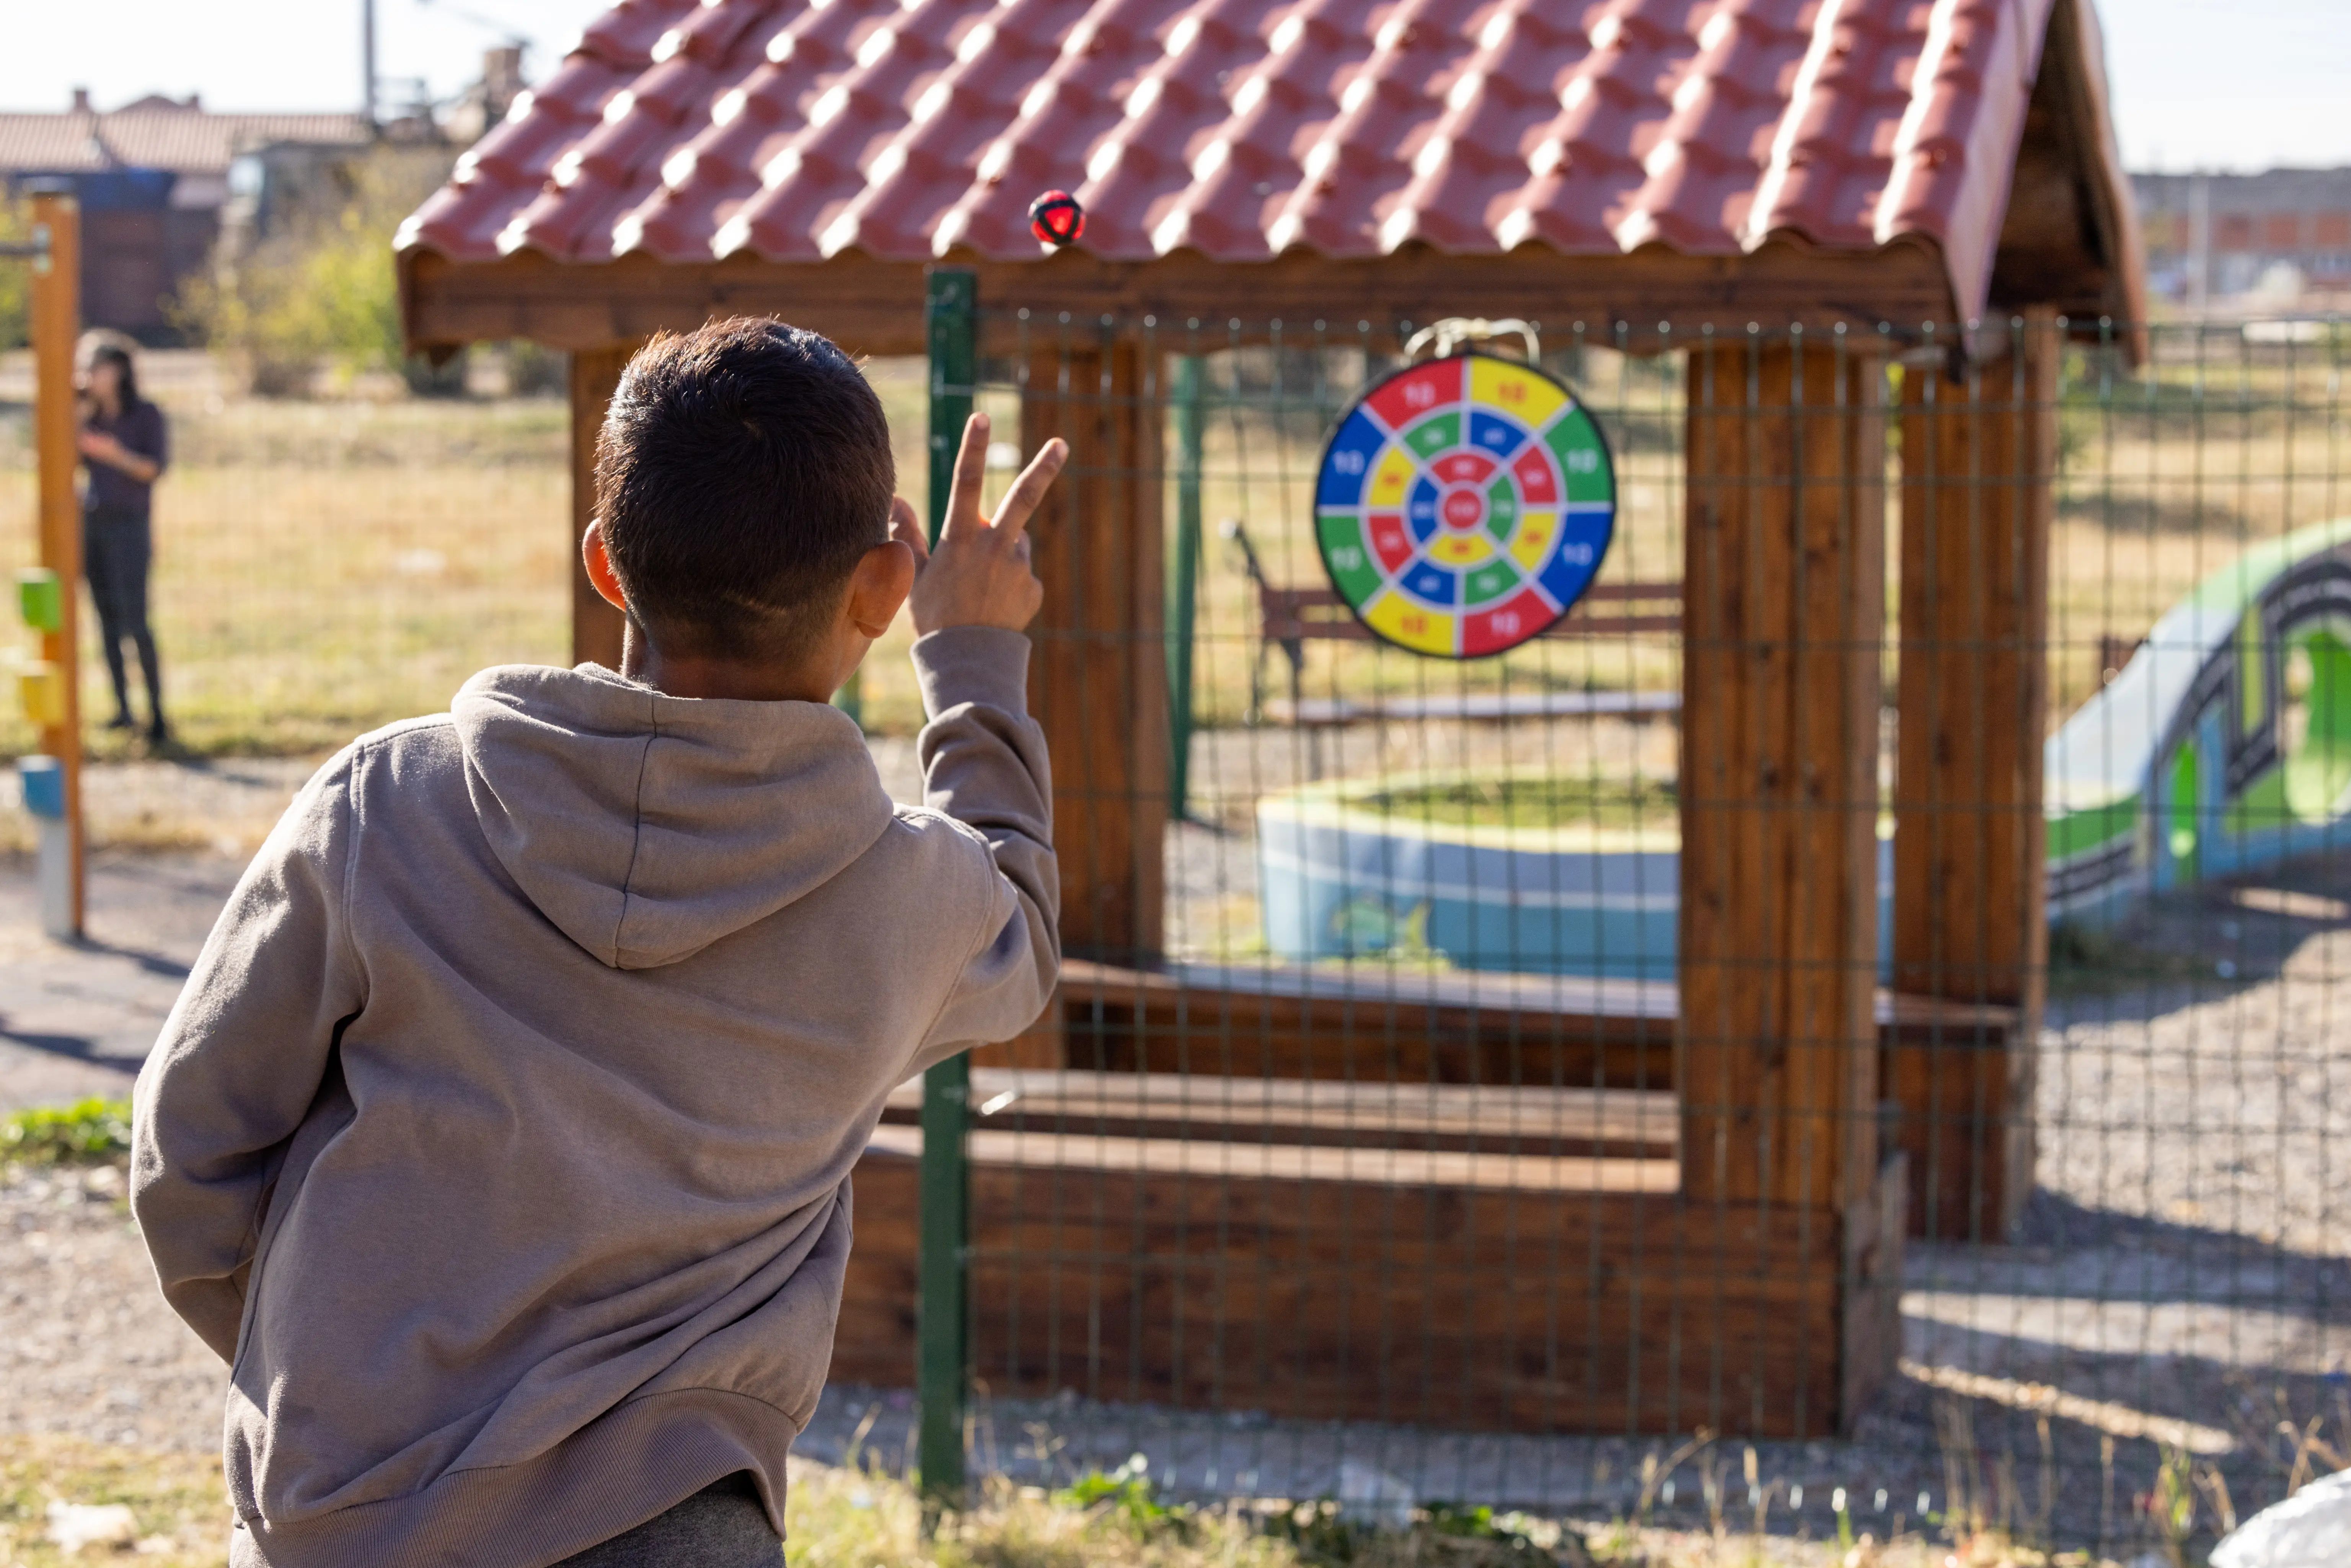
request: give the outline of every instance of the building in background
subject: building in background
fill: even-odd
[[[0,112],[0,183],[11,196],[35,177],[70,178],[83,211],[83,314],[89,324],[118,329],[151,344],[176,341],[181,330],[171,303],[189,278],[216,262],[233,265],[288,215],[306,210],[330,210],[350,196],[351,159],[384,143],[410,149],[446,149],[450,157],[498,124],[524,89],[521,48],[509,46],[486,50],[482,78],[451,104],[418,103],[375,126],[361,113],[218,113],[204,109],[199,99],[150,95],[111,110],[98,110],[80,89],[64,112]]]
[[[2194,313],[2207,309],[2228,315],[2300,308],[2340,308],[2351,297],[2351,167],[2322,170],[2278,169],[2253,174],[2140,173],[2131,178],[2148,256],[2150,283],[2155,292]]]
[[[82,298],[84,319],[156,343],[177,336],[168,303],[185,279],[206,266],[220,234],[222,211],[231,198],[231,168],[239,155],[276,147],[316,148],[344,155],[369,144],[371,130],[357,114],[241,114],[209,112],[193,96],[183,101],[154,94],[111,110],[99,111],[80,89],[64,112],[0,112],[0,174],[12,194],[31,178],[60,175],[71,179],[83,213]]]

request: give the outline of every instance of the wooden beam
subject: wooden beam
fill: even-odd
[[[1216,326],[1220,342],[1232,318],[1255,333],[1280,317],[1293,337],[1319,319],[1349,340],[1366,321],[1376,341],[1391,342],[1401,326],[1454,313],[1537,319],[1557,347],[1583,322],[1592,342],[1614,344],[1619,321],[1637,351],[1656,351],[1659,321],[1729,326],[1753,319],[1824,328],[1841,319],[1864,329],[1951,319],[1953,306],[1940,255],[1929,242],[1907,238],[1869,253],[1826,252],[1780,240],[1740,256],[1682,256],[1656,246],[1630,255],[1566,256],[1532,246],[1502,256],[1450,256],[1419,246],[1391,256],[1338,261],[1301,252],[1259,263],[1217,263],[1188,252],[1149,262],[1106,262],[1075,250],[1031,262],[969,262],[1002,337],[1015,332],[1011,311],[1027,305],[1038,319],[1155,317],[1161,333],[1179,333],[1192,318]],[[416,251],[400,257],[408,339],[414,348],[519,337],[566,349],[606,346],[732,314],[778,314],[868,355],[922,353],[924,265],[846,256],[818,263],[769,263],[747,256],[712,263],[667,264],[642,256],[598,265],[561,263],[528,252],[489,262],[459,263]]]
[[[1897,771],[1895,787],[1894,988],[1908,994],[2016,1007],[2021,1027],[2001,1038],[2006,1051],[2030,1056],[2043,1001],[2046,956],[2045,858],[2042,771],[2047,716],[2048,564],[2058,441],[2057,376],[2063,345],[2052,313],[2035,309],[2006,355],[1952,380],[1930,368],[1911,367],[1903,383]],[[2013,1122],[2030,1124],[2030,1080],[1998,1052],[1990,1061],[1913,1062],[1889,1087],[1905,1100],[1901,1138],[1912,1154],[1913,1200],[1938,1239],[2004,1235],[2030,1184],[2030,1150],[2020,1172],[2005,1150]],[[1961,1032],[1940,1047],[1956,1057],[1980,1055],[1981,1043]],[[1976,1155],[1954,1166],[1944,1145],[1955,1143]]]
[[[571,659],[574,664],[591,661],[617,670],[622,663],[624,617],[598,593],[589,580],[580,554],[580,539],[595,514],[594,470],[597,441],[611,400],[634,344],[621,344],[582,349],[571,353],[569,369],[571,521],[569,548],[572,613]]]
[[[1069,465],[1031,522],[1034,563],[1046,590],[1043,609],[1031,629],[1030,706],[1045,731],[1052,761],[1054,825],[1061,883],[1063,939],[1070,951],[1130,964],[1157,955],[1162,946],[1167,748],[1165,656],[1162,637],[1162,411],[1156,368],[1132,337],[1110,338],[1081,329],[1037,334],[1024,365],[1019,436],[1025,455],[1056,434],[1071,444]]]
[[[1677,1082],[1685,1100],[1686,1188],[1693,1197],[1844,1211],[1874,1187],[1876,752],[1884,589],[1883,363],[1861,349],[1807,334],[1793,342],[1748,340],[1689,355],[1681,803],[1680,988]]]

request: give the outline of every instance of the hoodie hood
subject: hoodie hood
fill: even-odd
[[[535,666],[495,666],[468,680],[451,703],[471,800],[490,849],[535,907],[578,945],[610,967],[638,970],[674,963],[779,910],[836,876],[878,841],[894,812],[856,723],[832,706],[811,703],[685,699],[669,696],[591,664],[570,670]]]

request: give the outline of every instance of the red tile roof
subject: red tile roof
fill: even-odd
[[[263,143],[287,142],[360,145],[371,139],[365,120],[351,114],[222,114],[152,98],[115,111],[0,112],[0,172],[17,173],[86,173],[130,167],[167,170],[183,173],[225,173],[236,152]]]
[[[1089,212],[1082,248],[1108,260],[1148,260],[1187,246],[1218,261],[1262,260],[1298,246],[1332,257],[1377,256],[1417,241],[1449,254],[1495,254],[1532,243],[1569,255],[1616,254],[1656,242],[1687,255],[1739,255],[1780,234],[1848,251],[1922,235],[1941,246],[1962,314],[1981,310],[2051,0],[621,0],[402,230],[398,245],[467,262],[532,250],[561,261],[600,261],[639,251],[669,262],[705,262],[746,252],[774,261],[815,260],[852,250],[888,259],[1037,257],[1026,204],[1049,186],[1074,190]]]

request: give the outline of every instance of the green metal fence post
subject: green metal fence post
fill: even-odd
[[[968,1239],[968,1177],[966,1155],[969,1071],[967,1058],[958,1055],[926,1071],[922,1105],[917,1384],[919,1412],[917,1459],[923,1493],[933,1506],[959,1506],[965,1488],[964,1422],[967,1365],[966,1255]],[[926,322],[929,367],[928,530],[935,543],[946,514],[956,457],[977,378],[976,275],[967,268],[933,268],[926,278]]]
[[[1169,578],[1168,708],[1171,730],[1169,795],[1171,814],[1179,821],[1187,816],[1189,744],[1194,725],[1193,696],[1197,578],[1201,556],[1201,504],[1204,428],[1201,356],[1190,354],[1176,357],[1174,386],[1178,435],[1176,519],[1174,570]]]

